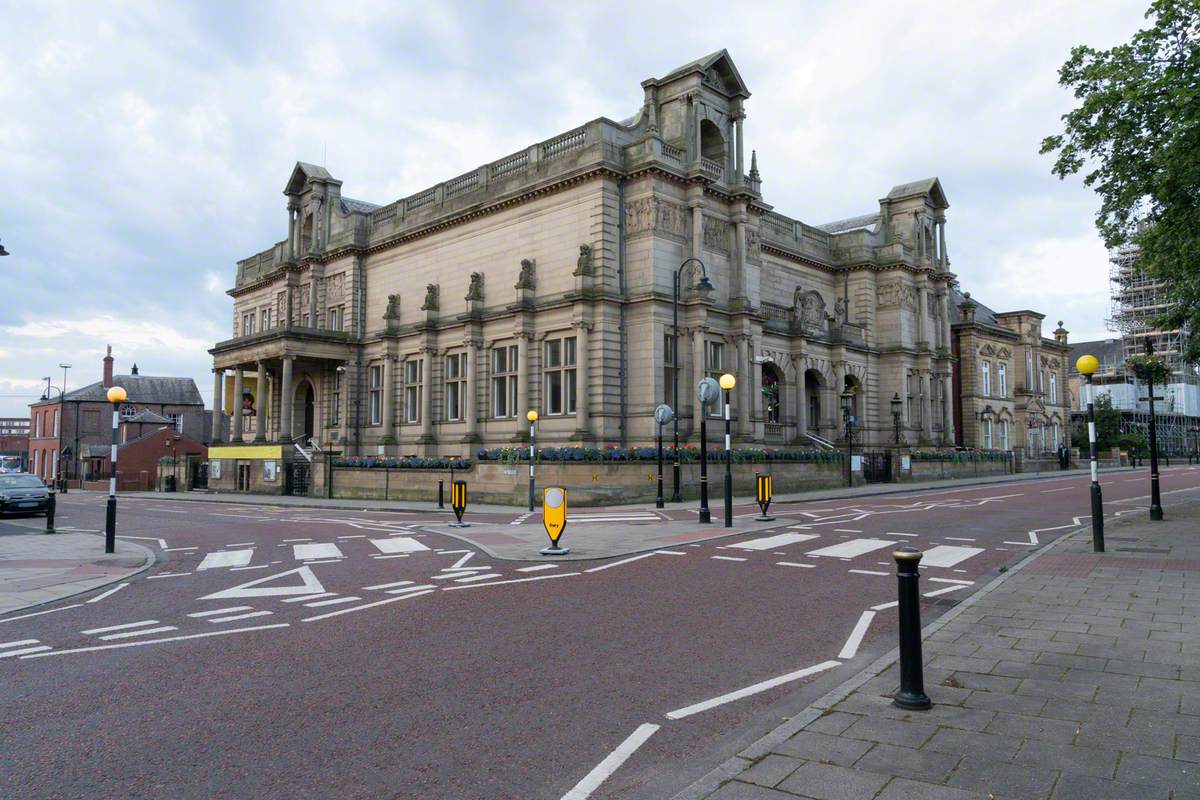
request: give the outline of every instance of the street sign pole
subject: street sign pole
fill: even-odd
[[[664,466],[663,455],[663,432],[661,424],[657,424],[657,491],[655,504],[657,509],[663,509],[665,505],[663,493],[663,470]]]
[[[657,487],[656,508],[663,509],[665,505],[663,491],[663,472],[664,468],[663,449],[663,426],[671,422],[676,417],[673,410],[668,404],[660,404],[655,409],[654,415],[658,431],[657,444]],[[678,460],[678,453],[676,449],[676,461],[675,465],[676,475],[676,485],[675,492],[677,500],[679,491],[678,486],[679,467]]]
[[[708,408],[720,399],[721,391],[719,383],[713,377],[705,377],[698,382],[696,389],[700,407],[700,508],[698,518],[698,523],[711,524],[711,516],[709,501],[708,472],[707,457],[707,430],[706,421],[709,413]]]

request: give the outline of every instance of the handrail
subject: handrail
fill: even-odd
[[[837,449],[836,445],[832,442],[815,434],[806,432],[804,435],[809,439],[824,449],[831,450],[835,450]]]

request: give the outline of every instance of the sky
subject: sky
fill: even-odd
[[[1059,181],[1038,149],[1042,137],[1057,132],[1074,99],[1057,85],[1057,71],[1075,44],[1110,48],[1144,25],[1145,0],[1047,0],[1034,4],[973,0],[933,5],[886,0],[793,0],[777,3],[555,3],[207,2],[0,2],[0,175],[9,188],[0,194],[0,277],[8,296],[0,305],[0,415],[25,416],[50,377],[57,388],[68,363],[67,391],[99,379],[105,346],[112,345],[119,375],[137,363],[142,374],[193,376],[207,403],[211,395],[209,346],[231,336],[235,263],[286,237],[285,184],[297,159],[326,165],[350,196],[384,205],[600,116],[623,120],[642,105],[641,81],[726,47],[749,88],[745,141],[758,152],[764,199],[780,212],[815,225],[873,211],[892,185],[938,175],[948,197],[947,250],[963,289],[997,311],[1033,308],[1070,329],[1072,342],[1107,337],[1107,259],[1093,223],[1098,198],[1078,178]]]

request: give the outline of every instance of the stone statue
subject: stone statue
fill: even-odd
[[[383,318],[390,321],[399,320],[400,316],[400,302],[401,296],[398,294],[392,294],[388,296],[388,301],[386,309],[384,313]]]
[[[579,247],[579,256],[577,260],[577,267],[574,274],[578,276],[581,275],[592,275],[592,250],[590,245],[582,243]]]
[[[465,300],[469,302],[476,301],[484,301],[483,292],[484,274],[477,272],[473,272],[470,277],[470,282],[467,294]]]
[[[848,312],[847,304],[844,298],[838,298],[835,303],[834,316],[835,319],[844,323],[848,322],[847,312]]]
[[[520,271],[517,283],[514,288],[520,290],[525,289],[532,290],[536,288],[535,265],[534,261],[530,259],[522,259],[520,263]]]
[[[439,311],[439,288],[438,284],[428,284],[427,287],[425,299],[420,309],[426,311]]]
[[[819,292],[815,291],[809,291],[803,297],[800,316],[800,322],[805,331],[825,331],[827,322],[826,304]]]

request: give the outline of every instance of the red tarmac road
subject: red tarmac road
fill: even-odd
[[[860,646],[847,641],[866,610],[896,599],[892,548],[906,543],[960,562],[923,568],[924,613],[926,623],[1032,549],[1029,531],[1043,544],[1072,529],[1089,508],[1086,476],[775,507],[779,527],[624,560],[561,563],[542,570],[543,562],[499,561],[420,526],[433,516],[142,500],[122,502],[119,529],[162,555],[162,562],[123,586],[0,617],[0,695],[6,712],[0,736],[0,796],[18,798],[562,798],[584,780],[575,798],[667,798],[895,645],[895,609],[881,609],[869,622]],[[1142,513],[1149,482],[1145,470],[1104,476],[1106,511]],[[59,525],[95,529],[103,523],[103,498],[70,494],[59,501]],[[817,674],[683,715],[671,713],[799,669],[837,661]],[[591,771],[645,724],[659,726],[631,756],[612,770]],[[1171,514],[1171,492],[1200,488],[1200,469],[1163,470],[1164,507]],[[738,548],[778,534],[792,535],[765,549]],[[264,579],[224,597],[204,598]],[[50,648],[6,658],[6,652]]]

